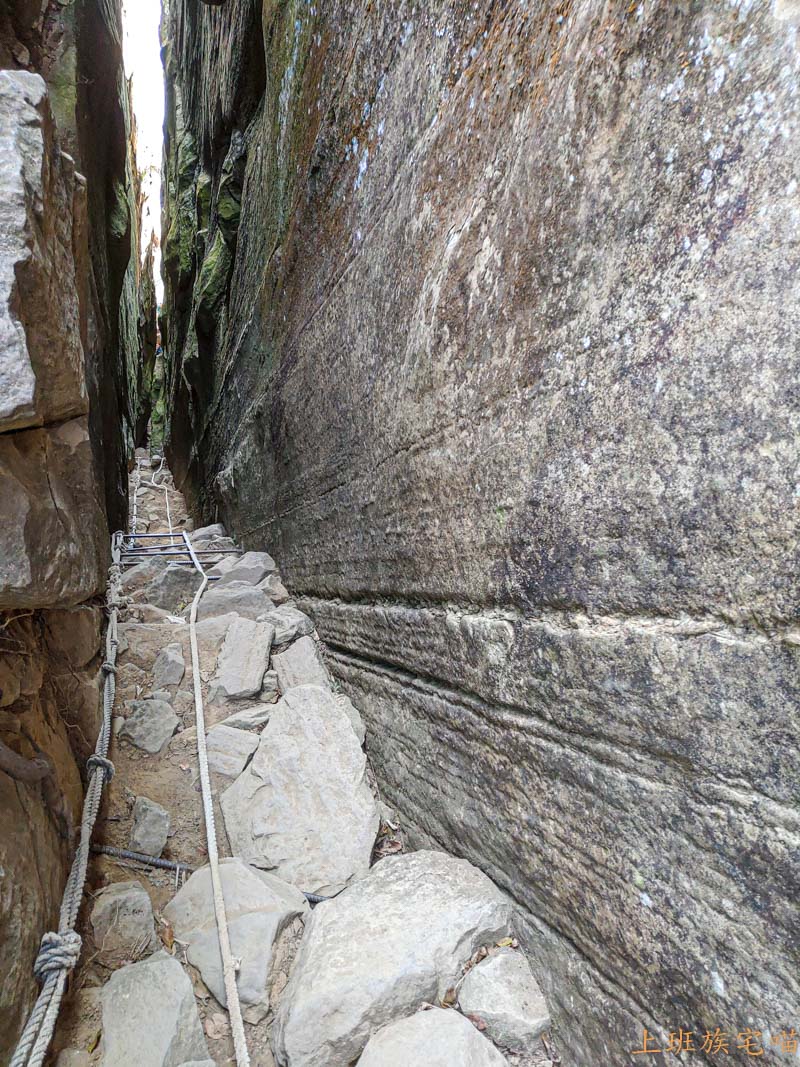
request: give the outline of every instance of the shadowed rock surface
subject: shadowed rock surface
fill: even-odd
[[[127,514],[127,455],[139,401],[137,216],[127,84],[122,70],[119,1],[48,4],[11,0],[0,10],[0,512],[0,794],[0,1062],[8,1062],[24,1017],[39,988],[31,970],[43,933],[57,925],[58,903],[74,847],[82,797],[81,767],[93,748],[100,721],[100,602],[109,563],[108,522],[118,528]]]
[[[645,1023],[663,1048],[671,1031],[750,1017],[775,1028],[798,1013],[798,781],[797,582],[797,301],[798,61],[795,5],[780,3],[665,5],[434,3],[400,12],[396,4],[350,0],[300,7],[229,0],[221,9],[175,0],[165,30],[169,93],[166,199],[171,422],[168,450],[176,478],[206,522],[219,517],[244,546],[274,553],[288,586],[332,650],[331,668],[367,721],[371,758],[388,801],[404,815],[415,842],[438,842],[480,865],[524,906],[526,942],[572,1064],[634,1064]],[[750,1060],[732,1044],[730,1062]]]

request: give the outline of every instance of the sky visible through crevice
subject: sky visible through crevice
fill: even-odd
[[[143,205],[142,210],[142,253],[146,249],[154,232],[160,240],[162,142],[163,138],[164,100],[163,68],[161,63],[159,29],[161,14],[161,0],[123,0],[124,58],[126,74],[132,81],[133,108],[137,127],[137,165],[142,178]],[[155,281],[159,304],[164,294],[160,272],[161,256],[159,247],[156,251],[155,270]]]

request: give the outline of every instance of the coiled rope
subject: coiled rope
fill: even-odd
[[[249,1067],[250,1061],[236,980],[237,965],[231,950],[219,863],[213,803],[207,757],[206,736],[196,624],[198,607],[209,581],[188,536],[184,530],[183,538],[193,563],[202,580],[193,600],[190,613],[190,637],[195,703],[197,744],[201,789],[214,903],[227,1004],[234,1044],[237,1067]]]
[[[51,1041],[69,973],[74,969],[80,956],[81,939],[75,928],[84,888],[92,834],[101,802],[103,786],[114,775],[114,767],[108,756],[116,684],[115,680],[118,639],[117,633],[118,611],[123,602],[121,595],[122,570],[120,560],[122,534],[113,534],[111,548],[112,555],[107,594],[108,626],[106,636],[106,656],[101,668],[104,674],[103,718],[94,753],[87,761],[88,781],[81,822],[79,843],[65,887],[60,910],[58,931],[44,933],[33,970],[42,987],[10,1063],[10,1067],[41,1067]]]

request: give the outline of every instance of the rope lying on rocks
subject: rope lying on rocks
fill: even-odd
[[[190,638],[195,702],[197,745],[208,852],[214,903],[227,1004],[234,1044],[237,1067],[249,1067],[250,1061],[236,980],[236,963],[231,950],[219,863],[212,795],[206,745],[206,735],[196,625],[199,602],[209,583],[209,579],[198,559],[188,535],[183,531],[183,538],[193,563],[202,580],[193,600],[190,613]]]
[[[58,932],[45,932],[33,969],[42,986],[10,1063],[10,1067],[41,1067],[53,1035],[68,976],[77,964],[81,948],[81,937],[74,929],[82,898],[90,849],[90,842],[100,805],[104,785],[114,775],[114,767],[108,756],[116,684],[115,680],[118,639],[117,633],[118,611],[123,602],[120,591],[122,572],[120,560],[122,534],[114,534],[111,545],[112,563],[110,568],[107,596],[108,624],[106,639],[106,657],[101,669],[104,673],[103,718],[94,753],[87,761],[88,783],[84,801],[79,843],[65,887],[60,910]]]

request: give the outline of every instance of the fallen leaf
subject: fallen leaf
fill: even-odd
[[[457,993],[455,988],[451,986],[445,993],[441,1000],[442,1007],[451,1007],[456,1003],[457,997]]]
[[[496,943],[496,947],[503,948],[508,947],[512,947],[514,943],[514,939],[510,937],[506,937],[497,942]]]
[[[168,951],[172,952],[174,941],[174,932],[171,924],[165,923],[163,928],[160,931],[161,939]]]
[[[486,1023],[482,1019],[475,1015],[468,1015],[466,1016],[479,1031],[484,1031],[486,1028]]]
[[[92,1054],[97,1047],[100,1041],[102,1031],[98,1029],[87,1047],[88,1054]]]

